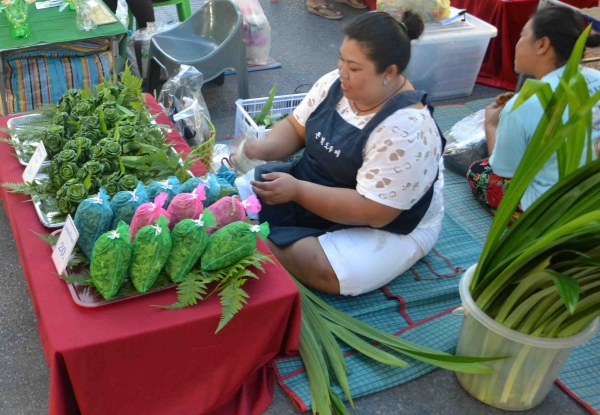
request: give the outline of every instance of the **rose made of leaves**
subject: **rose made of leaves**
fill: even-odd
[[[103,146],[99,144],[96,144],[91,150],[91,159],[98,161],[106,157]]]
[[[67,112],[63,112],[59,111],[54,114],[53,119],[53,123],[56,124],[64,126],[67,122],[69,115]]]
[[[123,178],[124,174],[120,172],[116,172],[104,177],[102,181],[102,184],[106,191],[109,196],[113,196],[121,190],[119,182]],[[137,181],[136,184],[137,186]]]
[[[103,156],[101,157],[108,158],[114,158],[122,153],[122,149],[119,143],[115,141],[111,138],[104,138],[99,141],[95,148],[101,147]]]
[[[64,197],[61,197],[57,199],[57,205],[60,211],[65,214],[69,214],[75,211],[71,202],[69,201]]]
[[[73,109],[72,113],[77,116],[81,117],[90,115],[93,111],[95,107],[93,102],[90,100],[82,100],[77,103],[77,104]]]
[[[128,122],[119,122],[118,126],[119,130],[119,134],[122,141],[125,142],[132,141],[136,135],[136,127],[132,124]]]
[[[52,134],[47,131],[43,135],[42,140],[47,151],[49,157],[53,157],[57,154],[61,152],[64,146],[64,140],[62,135],[56,134]]]
[[[106,108],[104,111],[104,119],[107,124],[112,126],[113,125],[118,122],[120,115],[119,111],[115,108]]]
[[[72,162],[65,162],[67,163],[62,163],[60,166],[59,173],[59,177],[65,182],[72,179],[77,178],[77,173],[79,169],[76,163]]]
[[[66,187],[65,192],[65,198],[72,203],[77,204],[84,200],[88,197],[88,192],[84,185],[76,179],[74,179],[67,182],[63,187]]]
[[[73,150],[62,150],[57,156],[58,160],[62,165],[62,163],[73,162],[77,162],[78,158],[77,152]]]
[[[125,175],[120,179],[119,184],[121,190],[134,191],[132,190],[136,189],[138,183],[138,179],[136,175],[132,174],[127,174],[129,175]]]
[[[83,118],[81,122],[81,126],[86,130],[100,130],[100,125],[101,125],[99,117],[95,115],[91,115]]]
[[[60,177],[59,173],[60,167],[60,163],[55,158],[50,164],[47,171],[49,176],[50,181],[53,187],[57,189],[60,189],[64,183],[64,182]]]
[[[88,161],[82,166],[89,172],[91,172],[92,176],[101,176],[104,170],[104,166],[99,162],[95,161]]]

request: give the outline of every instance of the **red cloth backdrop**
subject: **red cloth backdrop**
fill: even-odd
[[[275,377],[269,362],[275,357],[295,353],[299,343],[301,311],[299,294],[296,287],[279,263],[265,265],[266,275],[259,272],[260,280],[250,279],[244,287],[250,296],[248,303],[221,332],[215,334],[221,311],[218,296],[213,296],[194,307],[173,311],[161,310],[151,305],[168,305],[176,300],[176,291],[172,289],[93,309],[80,307],[73,302],[66,284],[55,275],[50,246],[40,240],[33,232],[50,233],[39,221],[27,196],[11,194],[3,188],[0,192],[11,226],[37,319],[40,339],[50,371],[49,413],[58,415],[75,414],[169,414],[258,415],[265,411],[272,400]],[[0,143],[0,182],[20,182],[23,169],[7,144]],[[169,136],[179,150],[189,151],[183,139],[174,131]],[[155,113],[158,108],[152,98],[148,97],[149,106]],[[0,126],[5,127],[8,117],[0,118]],[[260,242],[259,250],[269,252],[264,243]],[[167,124],[167,117],[161,116],[157,122]]]
[[[536,10],[539,2],[538,0],[451,0],[452,7],[466,9],[468,13],[477,17],[489,23],[497,28],[498,36],[490,40],[490,44],[477,79],[479,83],[495,87],[512,90],[516,89],[517,77],[514,72],[515,47],[517,43],[522,29],[530,17]],[[561,0],[578,8],[594,7],[598,5],[598,0]],[[377,0],[365,0],[370,9],[375,9]]]

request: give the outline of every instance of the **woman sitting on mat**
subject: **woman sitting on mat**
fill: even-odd
[[[542,116],[544,111],[537,97],[532,97],[512,112],[517,95],[507,102],[495,102],[486,108],[485,119],[485,130],[490,158],[473,164],[467,174],[467,178],[475,196],[494,213],[499,205],[504,193],[520,162]],[[533,76],[537,79],[549,83],[554,90],[557,86],[561,75],[579,37],[585,28],[581,17],[574,11],[565,7],[552,7],[536,12],[525,26],[516,47],[515,68],[516,73]],[[516,219],[558,180],[558,163],[556,155],[553,155],[531,182],[523,196],[519,207],[512,218]],[[582,68],[591,95],[600,88],[600,72],[589,68]],[[598,146],[600,142],[600,110],[596,106],[593,111],[594,119],[593,139],[595,143],[595,156],[598,157]],[[600,34],[591,34],[588,38],[586,46],[600,46]]]
[[[304,148],[304,157],[293,163],[269,163],[256,168],[253,189],[264,205],[259,216],[261,222],[269,222],[271,229],[268,245],[285,268],[306,285],[328,293],[358,295],[381,287],[408,269],[431,250],[439,235],[443,215],[442,196],[443,181],[441,156],[445,142],[432,116],[432,109],[424,92],[415,90],[402,74],[409,63],[412,39],[417,39],[425,28],[421,18],[409,12],[405,13],[403,23],[399,23],[386,13],[372,12],[359,17],[346,28],[337,69],[318,80],[302,103],[294,110],[293,115],[278,123],[264,140],[245,142],[244,151],[249,158],[264,160],[283,160]]]

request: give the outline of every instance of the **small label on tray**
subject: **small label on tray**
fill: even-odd
[[[33,182],[33,181],[47,157],[47,153],[44,144],[40,141],[27,166],[23,173],[22,177],[24,182]]]
[[[66,268],[79,236],[79,234],[70,215],[68,215],[57,243],[52,254],[52,259],[59,274],[63,274]]]

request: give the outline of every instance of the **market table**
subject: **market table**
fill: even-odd
[[[117,44],[119,36],[126,34],[126,29],[120,21],[100,26],[87,32],[79,30],[76,25],[76,11],[67,9],[60,13],[58,7],[42,9],[37,9],[33,3],[29,7],[29,16],[30,34],[28,38],[13,39],[9,32],[9,23],[4,13],[0,13],[0,93],[1,97],[0,108],[2,113],[7,114],[8,110],[3,71],[2,54],[9,51],[28,49],[35,46],[49,44],[63,43],[86,39],[101,38],[110,38],[114,58],[118,52]]]
[[[247,304],[219,333],[215,334],[221,312],[218,296],[214,296],[193,307],[180,310],[167,311],[151,306],[172,304],[176,298],[175,290],[171,289],[93,309],[80,307],[74,303],[65,282],[57,277],[50,257],[52,249],[33,233],[49,233],[40,223],[27,196],[11,194],[3,188],[0,192],[11,226],[37,319],[41,343],[50,371],[49,414],[161,414],[261,414],[272,401],[275,377],[269,362],[277,356],[290,355],[297,350],[300,333],[300,297],[295,285],[278,262],[265,265],[265,274],[258,272],[260,280],[249,280],[244,287],[250,297]],[[23,168],[12,154],[12,147],[0,142],[0,182],[20,182]],[[184,141],[174,130],[168,135],[178,151],[190,152]],[[155,113],[160,109],[152,98],[146,94],[148,107]],[[156,121],[168,125],[167,117],[163,113]],[[9,117],[0,118],[0,126],[4,128]],[[269,252],[262,241],[259,250]]]
[[[514,90],[517,83],[517,77],[514,72],[515,48],[520,36],[520,32],[532,14],[536,11],[539,0],[451,0],[451,5],[456,8],[465,9],[471,14],[495,26],[498,30],[498,36],[491,39],[490,44],[477,79],[479,83],[499,88]],[[563,0],[564,2],[579,8],[593,7],[598,5],[598,0]]]

